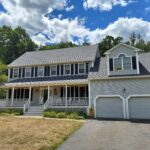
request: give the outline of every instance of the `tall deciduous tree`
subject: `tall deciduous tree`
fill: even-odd
[[[7,26],[2,26],[4,27],[0,27],[0,57],[4,63],[8,64],[24,53],[24,52],[29,51],[33,51],[37,47],[35,43],[34,43],[26,32],[25,30],[20,27],[13,29],[12,28]]]
[[[122,37],[118,37],[114,38],[115,37],[109,35],[107,36],[99,43],[99,47],[100,55],[103,56],[104,56],[104,54],[105,52],[118,44],[123,41],[123,38]]]

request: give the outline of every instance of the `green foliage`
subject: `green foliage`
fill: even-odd
[[[23,110],[21,109],[11,108],[7,108],[9,109],[0,109],[0,113],[1,117],[3,115],[15,115],[16,116],[23,115]]]
[[[53,45],[49,45],[41,47],[40,50],[46,50],[59,49],[73,47],[77,47],[77,45],[72,43],[73,42],[61,42],[61,43]]]
[[[99,49],[101,57],[102,56],[104,56],[104,53],[108,50],[112,48],[121,42],[122,42],[123,38],[121,37],[114,38],[113,36],[108,36],[110,35],[106,36],[99,44]]]
[[[33,51],[37,47],[35,43],[31,40],[29,36],[26,32],[25,30],[20,27],[13,29],[10,27],[6,26],[2,26],[1,28],[0,26],[0,57],[2,61],[6,64],[8,64],[10,63],[17,58],[27,51]]]
[[[85,113],[81,111],[82,112],[71,112],[63,111],[65,112],[57,111],[47,110],[45,111],[44,111],[43,115],[44,117],[53,118],[60,118],[75,119],[85,119],[86,118],[86,114]]]

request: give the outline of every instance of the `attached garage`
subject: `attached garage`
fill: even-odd
[[[95,100],[95,117],[98,118],[112,118],[121,119],[125,118],[124,107],[125,109],[124,105],[124,101],[122,97],[120,96],[97,96],[97,98]]]
[[[150,119],[150,95],[144,96],[141,95],[137,96],[130,96],[128,99],[128,118],[131,119]]]

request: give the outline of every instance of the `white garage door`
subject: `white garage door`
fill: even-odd
[[[124,118],[123,107],[123,100],[119,97],[100,97],[96,100],[95,105],[96,103],[96,118],[116,118],[120,119],[119,118],[123,119]]]
[[[129,114],[129,118],[132,119],[150,119],[150,97],[132,97],[128,100]]]

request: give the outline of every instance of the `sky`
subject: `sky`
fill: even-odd
[[[141,35],[145,40],[150,40],[150,0],[41,0],[0,0],[0,26],[7,25],[13,28],[20,26],[24,28],[30,36],[34,42],[40,45],[47,45],[70,41],[76,44],[81,44],[85,42],[89,42],[93,44],[100,42],[106,35],[111,35],[115,37],[120,36],[127,40],[131,33],[134,32]]]

